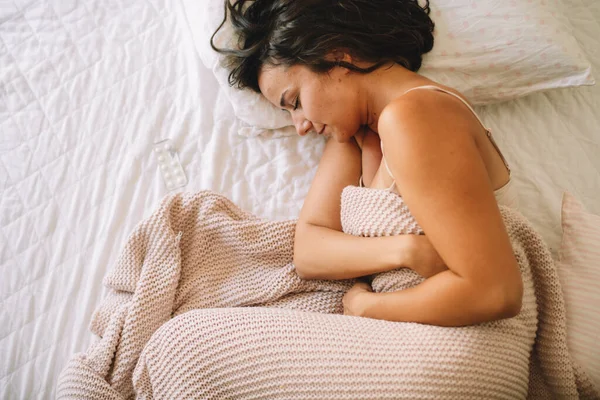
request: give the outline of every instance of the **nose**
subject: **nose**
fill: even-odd
[[[302,118],[295,118],[294,120],[294,124],[298,134],[302,136],[306,135],[312,128],[313,126],[311,122],[306,119]]]

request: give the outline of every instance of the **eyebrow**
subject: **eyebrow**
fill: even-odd
[[[284,97],[287,92],[287,90],[285,90],[282,94],[280,100],[280,105],[281,107],[285,107],[285,101]]]

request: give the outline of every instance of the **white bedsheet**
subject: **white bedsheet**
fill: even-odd
[[[195,52],[179,0],[119,0],[49,1],[0,2],[0,399],[52,398],[58,373],[73,354],[85,350],[93,339],[86,327],[103,294],[102,278],[114,262],[130,231],[166,194],[152,151],[153,142],[168,137],[174,142],[189,180],[185,190],[213,189],[226,195],[243,208],[268,219],[296,218],[325,144],[317,137],[245,138],[236,133],[240,127],[210,72],[203,67]],[[477,109],[486,123],[491,127],[513,170],[523,212],[539,229],[554,250],[560,241],[560,202],[562,190],[569,190],[594,212],[600,214],[600,87],[585,87],[540,93],[512,102]],[[594,66],[597,77],[600,61],[600,4],[592,0],[569,0],[576,33]]]

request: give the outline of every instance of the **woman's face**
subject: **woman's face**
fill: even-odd
[[[336,67],[327,73],[315,73],[305,66],[296,65],[291,67],[277,66],[265,66],[260,73],[258,83],[262,94],[275,106],[290,112],[298,134],[302,136],[312,131],[327,136],[331,136],[339,142],[347,142],[367,121],[366,101],[360,101],[359,86],[354,78],[356,74],[350,73],[346,68]]]

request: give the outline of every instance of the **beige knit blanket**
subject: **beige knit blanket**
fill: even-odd
[[[355,281],[303,281],[297,276],[292,261],[295,221],[269,222],[244,212],[222,195],[205,191],[194,194],[177,194],[166,197],[158,209],[132,232],[113,271],[104,279],[111,292],[94,315],[90,329],[101,338],[85,352],[74,357],[60,375],[57,398],[113,399],[138,398],[283,399],[341,399],[428,398],[441,399],[598,398],[588,378],[572,362],[567,348],[564,303],[552,257],[540,237],[520,214],[507,208],[500,208],[522,272],[525,290],[522,312],[517,317],[470,327],[451,328],[342,316],[342,297]],[[365,236],[417,233],[421,231],[398,195],[373,189],[347,187],[342,194],[342,220],[345,232]],[[418,283],[422,279],[407,269],[377,275],[371,282],[375,291],[398,290]]]

